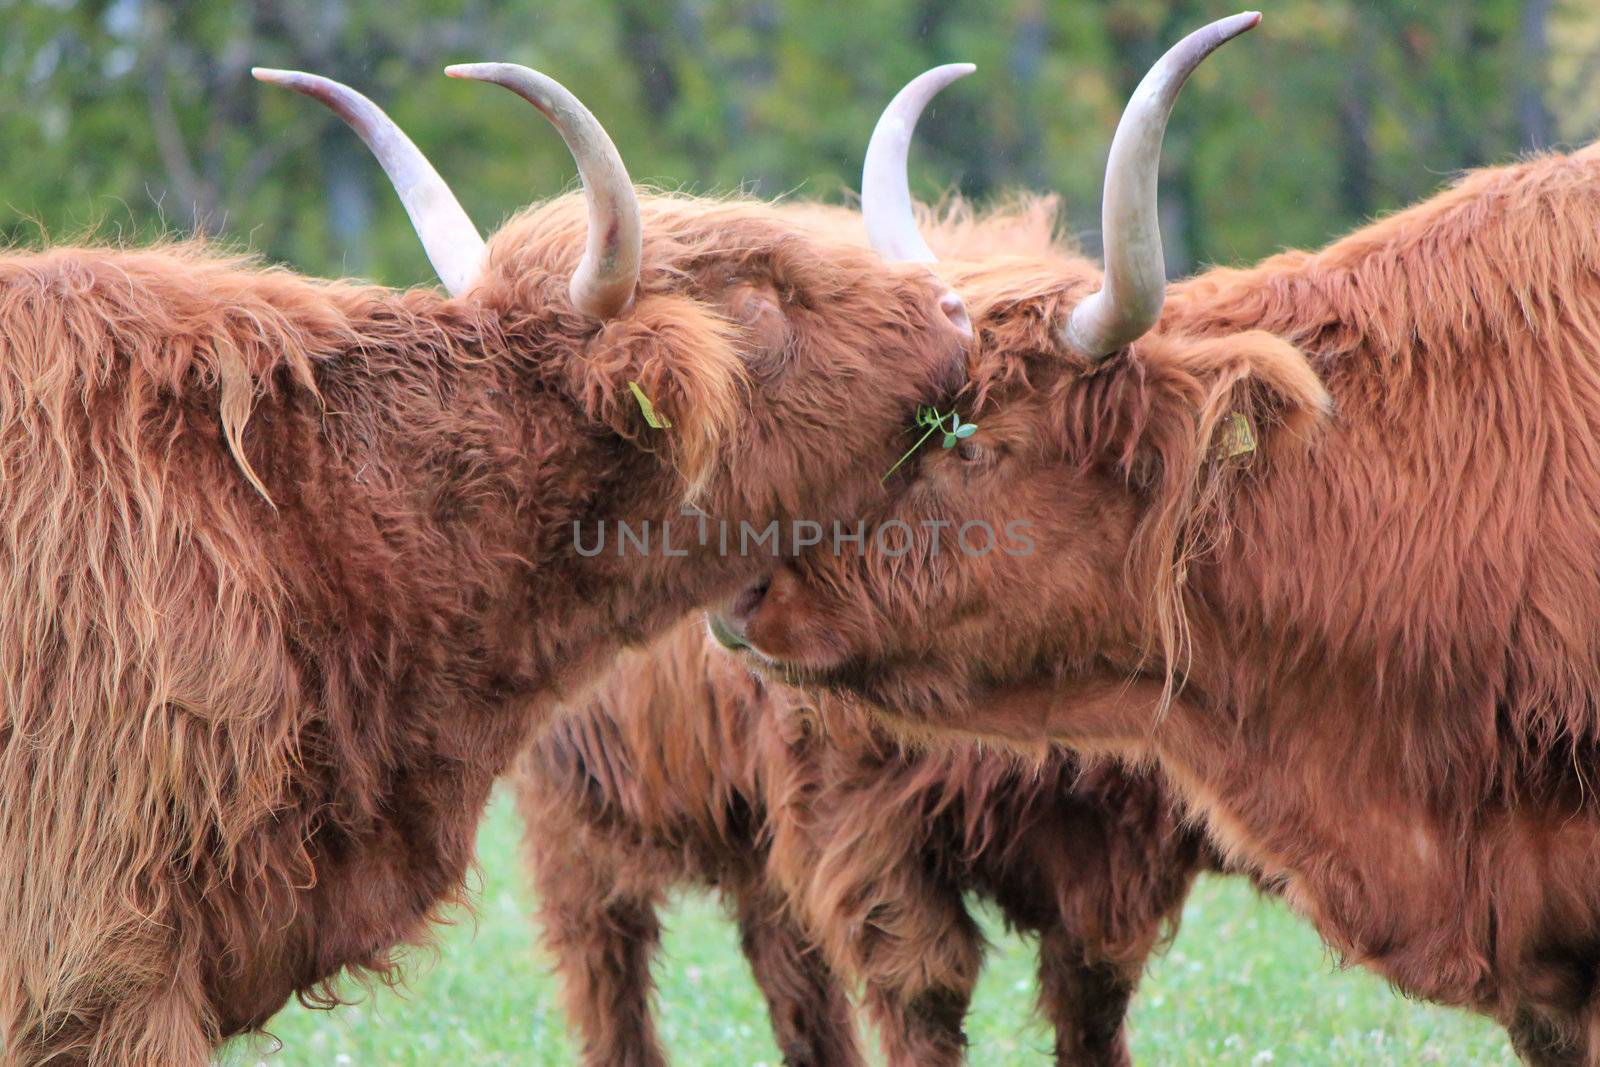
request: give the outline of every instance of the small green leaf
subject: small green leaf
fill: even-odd
[[[655,429],[662,429],[671,428],[672,424],[670,420],[657,412],[653,404],[636,380],[631,380],[627,383],[639,406],[643,416],[648,425]]]
[[[915,427],[924,429],[923,433],[879,480],[886,481],[896,471],[907,462],[935,431],[942,431],[942,449],[952,449],[957,441],[971,436],[978,427],[972,423],[963,423],[957,412],[943,413],[935,408],[920,404],[916,410]]]

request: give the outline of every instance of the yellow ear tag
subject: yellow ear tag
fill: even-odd
[[[1241,414],[1236,412],[1227,417],[1222,444],[1222,458],[1228,459],[1253,452],[1256,448],[1256,442],[1248,420]]]
[[[655,429],[662,429],[671,428],[672,424],[670,420],[657,412],[652,402],[642,389],[636,380],[631,380],[627,383],[640,408],[642,415],[649,426]]]

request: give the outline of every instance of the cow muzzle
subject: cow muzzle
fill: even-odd
[[[734,652],[752,651],[751,647],[740,631],[725,617],[715,612],[709,612],[706,617],[707,629],[712,638],[725,649]]]

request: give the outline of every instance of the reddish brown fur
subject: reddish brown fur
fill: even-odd
[[[609,661],[620,641],[645,639],[695,605],[737,586],[760,561],[711,554],[579,557],[572,548],[573,522],[667,520],[688,497],[725,519],[832,518],[871,494],[915,405],[953,387],[962,342],[935,306],[940,287],[919,268],[898,269],[752,203],[645,198],[645,270],[634,308],[601,326],[571,311],[565,293],[585,225],[581,200],[570,197],[526,212],[493,238],[485,279],[463,298],[310,280],[184,245],[129,251],[71,247],[0,255],[0,988],[3,1063],[203,1065],[222,1037],[260,1026],[293,992],[323,1003],[343,967],[388,977],[393,945],[424,937],[429,914],[459,890],[486,795],[549,705]],[[675,424],[668,433],[647,429],[625,383],[636,378]]]
[[[963,1061],[963,1021],[984,947],[962,895],[973,890],[995,899],[1009,923],[1040,938],[1041,1009],[1057,1031],[1057,1063],[1087,1066],[1128,1063],[1122,1016],[1146,958],[1175,915],[1203,857],[1198,838],[1178,826],[1166,792],[1151,774],[1132,775],[1108,763],[1086,769],[1064,754],[1030,762],[972,746],[945,753],[909,753],[861,721],[835,719],[822,737],[813,709],[795,689],[759,683],[741,666],[711,651],[700,627],[691,623],[645,652],[626,654],[590,700],[550,726],[518,769],[519,799],[527,824],[526,847],[545,925],[589,1065],[664,1064],[651,1022],[649,965],[658,939],[657,909],[668,890],[686,884],[719,887],[734,914],[787,1064],[838,1067],[859,1062],[843,992],[811,944],[819,941],[843,973],[861,981],[891,1065],[932,1067]]]
[[[1453,189],[1314,254],[1288,253],[1245,271],[1213,271],[1175,287],[1156,331],[1095,369],[1061,349],[1054,328],[1096,281],[1071,261],[1025,258],[944,267],[971,307],[979,334],[972,387],[959,408],[983,427],[969,450],[927,450],[899,485],[895,516],[1031,521],[1038,549],[1029,557],[940,555],[838,562],[821,555],[779,575],[746,624],[750,638],[795,678],[851,688],[872,697],[904,729],[999,736],[1031,746],[1053,737],[1155,758],[1230,849],[1278,880],[1333,947],[1412,993],[1497,1017],[1532,1064],[1600,1063],[1600,813],[1590,779],[1600,727],[1600,149],[1473,173]],[[1257,451],[1229,458],[1234,413],[1252,423]]]
[[[526,829],[524,847],[537,893],[546,943],[556,956],[568,1010],[590,1067],[656,1067],[666,1062],[652,1021],[650,963],[659,942],[658,910],[667,891],[685,884],[717,887],[738,923],[743,947],[769,1006],[776,1041],[790,1066],[845,1067],[862,1064],[842,989],[789,912],[782,893],[766,872],[768,837],[767,785],[806,745],[780,696],[740,666],[708,649],[701,622],[684,623],[646,650],[624,652],[591,697],[551,723],[519,763],[515,778]]]

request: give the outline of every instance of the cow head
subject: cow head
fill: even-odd
[[[512,219],[484,243],[434,168],[373,102],[341,84],[303,73],[257,70],[257,78],[295,89],[331,107],[365,139],[391,177],[443,282],[463,314],[479,316],[546,387],[570,397],[596,434],[616,441],[618,458],[606,474],[622,488],[605,491],[608,513],[594,518],[662,521],[690,502],[719,520],[832,519],[878,492],[877,481],[917,405],[949,398],[960,385],[972,332],[961,303],[927,265],[906,262],[891,248],[873,250],[771,205],[736,198],[714,199],[637,193],[613,144],[593,115],[560,84],[522,66],[493,63],[451,67],[448,74],[502,85],[533,104],[564,138],[578,166],[584,192],[533,206]]]
[[[793,682],[851,689],[903,720],[965,728],[995,694],[1029,679],[1119,680],[1149,670],[1158,680],[1181,668],[1186,635],[1185,570],[1224,521],[1229,493],[1281,449],[1299,447],[1328,407],[1328,394],[1300,351],[1265,332],[1159,323],[1165,283],[1156,224],[1155,178],[1161,128],[1182,80],[1207,53],[1256,21],[1239,15],[1194,33],[1165,56],[1140,86],[1119,127],[1106,178],[1104,279],[1078,256],[1010,255],[1000,248],[947,271],[974,316],[976,339],[967,385],[952,407],[977,432],[959,437],[947,421],[888,481],[893,499],[866,517],[866,548],[830,543],[776,569],[712,616],[713,633]]]

